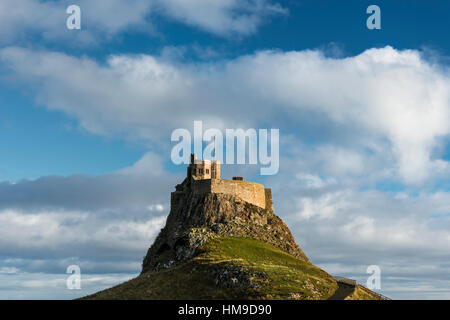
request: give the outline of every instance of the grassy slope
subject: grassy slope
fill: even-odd
[[[345,300],[383,300],[383,298],[370,290],[361,285],[357,285],[357,286],[352,294],[348,296]]]
[[[100,292],[88,297],[88,299],[293,299],[327,299],[338,288],[335,280],[328,274],[319,268],[298,259],[264,242],[246,238],[224,237],[211,240],[201,249],[200,254],[190,261],[178,264],[170,268],[156,272],[149,272],[118,286]],[[244,293],[238,289],[218,287],[215,283],[215,277],[209,272],[211,266],[225,264],[237,266],[265,273],[266,277],[262,279],[253,279],[258,288],[250,290]]]

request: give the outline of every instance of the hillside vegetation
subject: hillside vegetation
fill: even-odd
[[[199,254],[189,261],[177,263],[169,268],[157,271],[149,271],[123,284],[87,297],[89,299],[327,299],[335,292],[338,286],[335,280],[323,270],[309,263],[294,257],[273,246],[258,240],[238,237],[222,237],[208,240],[206,244],[199,249]]]

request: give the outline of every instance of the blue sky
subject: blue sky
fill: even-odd
[[[115,276],[118,282],[139,272],[140,259],[163,223],[168,210],[168,194],[183,177],[185,170],[170,163],[170,132],[178,127],[191,128],[193,120],[204,120],[206,126],[228,127],[280,128],[280,174],[262,178],[254,166],[224,167],[225,175],[240,174],[273,187],[276,212],[288,222],[296,238],[311,260],[330,272],[364,280],[367,265],[380,264],[384,276],[382,292],[395,298],[450,298],[450,275],[448,271],[450,194],[449,185],[450,44],[448,40],[450,3],[434,0],[432,7],[427,1],[322,1],[222,0],[212,3],[199,0],[68,1],[6,0],[0,4],[0,206],[0,219],[6,223],[0,234],[0,277],[5,279],[0,298],[29,297],[76,297],[109,285]],[[82,292],[67,292],[59,279],[46,286],[49,278],[63,279],[69,261],[80,264],[87,277],[94,277]],[[66,6],[79,3],[82,11],[82,29],[70,31],[65,28]],[[365,9],[371,4],[380,5],[382,30],[367,30]]]
[[[294,50],[322,48],[330,54],[349,56],[360,53],[368,48],[390,45],[398,49],[421,48],[435,52],[444,58],[449,55],[450,45],[446,39],[448,2],[438,1],[431,6],[423,1],[390,1],[378,2],[382,7],[382,31],[368,30],[364,24],[368,15],[364,13],[370,1],[287,1],[286,6],[290,12],[280,17],[272,17],[253,36],[228,39],[180,23],[157,17],[158,36],[125,30],[106,44],[89,46],[67,45],[68,41],[52,41],[44,46],[76,56],[86,55],[103,62],[110,54],[139,53],[158,54],[169,46],[220,48],[220,52],[211,59],[233,58],[265,49]],[[105,173],[134,162],[145,152],[146,147],[134,142],[106,139],[78,130],[77,122],[66,115],[37,107],[33,97],[27,94],[27,89],[11,85],[6,80],[0,94],[2,105],[1,147],[10,151],[1,160],[0,167],[2,180],[33,179],[43,175],[67,175],[77,173]],[[39,35],[33,35],[28,39],[20,41],[15,40],[10,44],[43,48]],[[195,61],[201,59],[193,52],[188,52],[186,59]],[[33,159],[30,164],[23,159]]]
[[[89,46],[79,46],[63,40],[41,44],[39,35],[33,35],[21,41],[14,39],[9,45],[52,49],[78,57],[86,55],[102,62],[111,54],[136,53],[158,54],[169,46],[179,46],[220,49],[216,56],[208,59],[232,58],[266,49],[292,50],[323,49],[330,54],[349,56],[358,54],[368,48],[390,45],[398,49],[418,48],[435,51],[445,62],[450,53],[450,44],[447,40],[448,20],[448,1],[437,1],[431,6],[424,1],[379,1],[382,11],[382,31],[367,30],[364,22],[368,16],[365,11],[371,1],[286,1],[289,14],[270,18],[252,36],[222,37],[179,22],[157,17],[158,35],[150,35],[132,30],[125,30],[106,43]],[[54,112],[38,107],[26,88],[14,86],[5,79],[0,93],[2,126],[0,144],[2,149],[10,151],[0,159],[0,177],[5,180],[33,179],[45,175],[67,175],[77,173],[99,174],[121,168],[137,160],[146,150],[145,145],[118,139],[105,139],[80,130],[73,118],[59,112]],[[193,52],[188,52],[186,59],[196,61],[202,59]]]

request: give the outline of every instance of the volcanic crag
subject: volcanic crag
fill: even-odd
[[[221,179],[219,161],[197,160],[195,155],[191,155],[191,162],[187,170],[187,176],[171,195],[171,209],[165,225],[148,251],[143,261],[141,273],[138,277],[116,287],[99,292],[85,298],[92,299],[330,299],[381,299],[382,297],[357,284],[350,288],[321,269],[313,265],[295,241],[288,227],[273,211],[271,190],[258,183],[244,181],[241,177],[235,177],[231,180]]]

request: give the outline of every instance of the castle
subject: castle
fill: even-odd
[[[176,186],[176,191],[171,193],[171,207],[175,208],[182,203],[182,199],[190,192],[196,195],[211,194],[225,194],[234,196],[261,208],[273,211],[272,194],[270,189],[265,187],[261,184],[253,182],[244,181],[242,177],[235,177],[231,180],[225,179],[221,179],[220,162],[215,160],[198,160],[195,154],[191,154],[190,163],[187,169],[187,176],[184,181]]]

